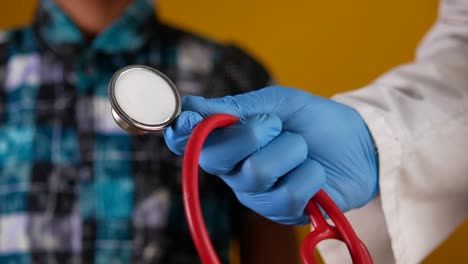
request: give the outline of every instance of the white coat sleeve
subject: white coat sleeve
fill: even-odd
[[[392,70],[369,85],[359,90],[335,96],[334,99],[356,109],[366,122],[376,143],[379,152],[380,188],[380,195],[370,203],[362,208],[351,211],[347,215],[358,233],[370,249],[375,263],[419,263],[439,245],[465,220],[468,210],[468,0],[447,0],[440,3],[437,22],[426,36],[418,50],[415,61]],[[318,246],[326,263],[349,263],[350,259],[345,248],[337,242],[328,242]]]

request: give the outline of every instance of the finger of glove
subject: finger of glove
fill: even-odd
[[[307,144],[302,136],[287,132],[283,132],[262,148],[251,155],[243,161],[239,168],[232,173],[221,177],[234,191],[256,193],[265,192],[272,188],[279,178],[293,170],[298,166],[302,164],[307,157]]]
[[[211,133],[203,147],[199,162],[202,169],[211,174],[218,175],[222,175],[227,174],[233,170],[237,165],[240,162],[253,153],[257,151],[279,135],[282,129],[282,124],[280,119],[274,115],[267,114],[263,114],[250,117],[226,128],[218,129]]]
[[[283,224],[294,225],[302,225],[308,223],[308,218],[304,211],[309,200],[324,186],[326,179],[325,171],[321,164],[309,158],[307,158],[302,164],[283,177],[281,181],[273,187],[270,191],[261,193],[236,193],[237,196],[241,203],[260,214],[268,218],[273,221]]]
[[[164,132],[164,136],[166,144],[171,151],[178,155],[182,155],[184,153],[186,145],[194,127],[204,119],[200,114],[190,111],[183,111],[174,123],[170,127],[166,128]]]
[[[277,98],[279,88],[275,87],[269,87],[260,90],[233,96],[228,96],[212,99],[207,99],[197,96],[184,96],[182,99],[182,110],[194,111],[200,114],[204,117],[219,113],[231,114],[242,119],[252,115],[270,113],[274,113],[274,109],[281,100]]]

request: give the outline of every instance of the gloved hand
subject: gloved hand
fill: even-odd
[[[285,224],[304,224],[309,222],[304,210],[307,203],[319,189],[323,188],[343,211],[363,206],[378,194],[378,160],[373,141],[365,123],[356,111],[340,103],[291,88],[269,87],[258,91],[216,99],[188,96],[183,98],[183,111],[176,123],[165,131],[165,137],[168,147],[177,154],[182,154],[192,130],[203,118],[216,113],[226,113],[240,117],[241,121],[229,127],[214,131],[208,138],[201,153],[200,166],[207,172],[221,177],[232,189],[241,203],[260,214],[274,221]]]

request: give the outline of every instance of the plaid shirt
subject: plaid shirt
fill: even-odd
[[[0,263],[198,263],[199,259],[194,248],[186,226],[181,200],[180,181],[180,159],[169,152],[161,135],[132,136],[123,132],[112,120],[107,95],[107,85],[113,73],[121,67],[131,64],[145,64],[158,69],[168,75],[180,89],[182,94],[193,94],[211,97],[244,92],[267,85],[269,77],[265,70],[249,56],[235,47],[221,45],[162,24],[155,17],[152,4],[147,0],[135,0],[111,27],[91,41],[85,40],[76,26],[51,0],[43,0],[39,6],[33,26],[5,33],[1,38],[0,54]],[[233,195],[215,176],[201,176],[201,194],[207,225],[216,248],[224,262],[228,260],[229,243],[234,233],[234,216],[241,214]]]

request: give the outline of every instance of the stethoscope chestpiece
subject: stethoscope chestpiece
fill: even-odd
[[[114,74],[110,81],[108,90],[110,103],[112,108],[112,115],[117,124],[123,129],[129,133],[141,135],[156,131],[160,131],[167,127],[177,118],[181,111],[181,102],[180,95],[176,87],[169,78],[162,73],[155,69],[144,65],[131,65],[121,69]]]

